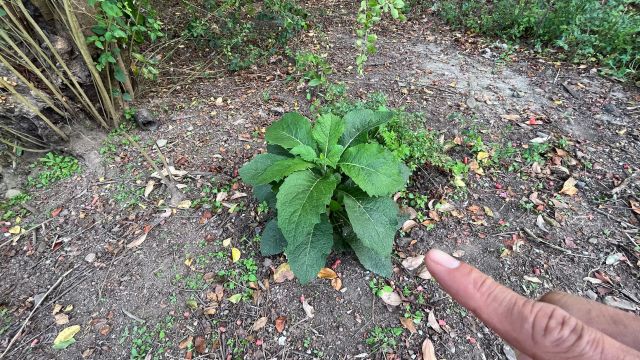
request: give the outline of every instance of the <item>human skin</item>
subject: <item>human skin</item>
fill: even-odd
[[[517,351],[518,359],[589,360],[594,359],[615,360],[640,359],[640,317],[588,300],[568,294],[552,292],[537,301],[526,298],[501,285],[475,268],[439,250],[429,250],[425,258],[427,268],[443,289],[459,303],[472,312],[483,322]]]

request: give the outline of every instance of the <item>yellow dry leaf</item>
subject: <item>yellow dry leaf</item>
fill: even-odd
[[[489,153],[484,151],[479,151],[477,155],[477,159],[479,162],[485,160],[489,158]]]
[[[478,162],[474,160],[469,163],[469,168],[475,173],[479,175],[484,175],[484,170],[479,166]]]
[[[556,105],[560,105],[564,102],[561,100],[555,100],[552,102]]]
[[[332,269],[328,268],[324,267],[326,268],[322,268],[317,275],[318,278],[325,279],[333,279],[337,278],[337,274]]]
[[[177,208],[182,209],[187,209],[191,207],[191,200],[182,200],[177,206]]]
[[[577,182],[573,177],[568,178],[563,185],[562,189],[560,190],[560,194],[564,194],[566,195],[573,196],[577,194],[578,190],[575,186]]]
[[[241,252],[237,247],[236,249],[235,247],[231,249],[231,254],[232,260],[233,262],[237,262],[240,258],[241,256]]]
[[[281,283],[285,281],[286,280],[291,280],[295,277],[288,263],[284,263],[280,265],[279,265],[274,272],[274,281],[277,283]]]
[[[184,262],[184,263],[187,267],[191,267],[192,266],[193,258],[186,258]]]
[[[19,234],[21,233],[22,229],[21,227],[16,225],[17,226],[14,226],[9,229],[9,233],[14,235]]]
[[[74,307],[72,306],[74,305],[70,304],[68,305],[64,308],[63,312],[68,313],[72,311]]]
[[[53,310],[52,314],[54,315],[61,311],[62,309],[62,305],[58,304],[55,304]]]
[[[492,209],[486,206],[483,206],[483,209],[486,215],[490,217],[494,217],[494,213],[493,213]]]
[[[66,342],[70,340],[80,331],[81,327],[78,325],[74,325],[66,328],[61,331],[56,337],[53,342],[54,346]]]
[[[520,115],[516,114],[506,114],[504,115],[500,115],[500,116],[503,120],[512,121],[517,121],[520,119]]]
[[[231,242],[231,238],[226,238],[228,239],[224,239],[222,242],[223,247],[227,247],[230,246]]]
[[[415,325],[412,319],[403,317],[401,317],[400,320],[401,325],[406,329],[410,331],[411,334],[413,334],[417,332]]]

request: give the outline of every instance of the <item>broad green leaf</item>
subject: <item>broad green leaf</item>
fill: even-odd
[[[269,154],[260,154],[242,167],[239,171],[240,176],[245,183],[252,185],[257,185],[266,184],[270,182],[279,180],[294,172],[310,168],[314,165],[297,158],[289,158],[277,155]]]
[[[264,256],[269,256],[281,253],[283,252],[287,243],[282,233],[278,227],[277,222],[277,218],[273,218],[266,224],[261,237],[261,245],[260,243],[261,254]]]
[[[126,76],[124,72],[119,66],[115,66],[114,69],[114,76],[116,80],[122,83],[125,83],[126,81]]]
[[[343,192],[345,209],[354,232],[361,241],[363,245],[380,254],[386,255],[391,253],[398,223],[398,208],[394,201],[388,197],[370,197],[361,191],[357,190]]]
[[[332,146],[331,146],[328,153],[326,157],[327,161],[331,167],[335,168],[341,156],[344,151],[344,147],[340,145],[334,145]]]
[[[6,11],[4,9],[0,8],[0,17],[7,15]]]
[[[312,162],[317,159],[317,155],[315,149],[307,145],[299,145],[295,147],[290,151],[292,154],[300,156],[303,160],[307,161]]]
[[[389,195],[402,189],[406,182],[402,169],[401,162],[390,152],[377,143],[369,143],[354,146],[347,149],[343,154],[338,164],[343,171],[363,190],[371,196],[384,196]]]
[[[273,190],[272,191],[272,186],[268,184],[258,185],[253,188],[254,195],[259,202],[266,202],[270,208],[275,210],[276,206],[276,196]]]
[[[277,155],[289,157],[292,157],[291,153],[286,149],[278,145],[274,144],[268,144],[266,148],[267,149],[267,153]]]
[[[391,254],[381,254],[366,246],[362,242],[353,232],[344,237],[347,242],[354,251],[360,262],[366,269],[384,277],[390,277],[392,273],[392,269]]]
[[[109,16],[110,17],[120,17],[123,15],[121,10],[120,9],[116,4],[109,1],[105,1],[101,3],[101,7],[105,14]]]
[[[311,134],[311,122],[305,117],[296,113],[286,113],[280,120],[275,122],[266,130],[265,137],[266,141],[271,144],[276,144],[288,149],[294,148],[299,145],[307,145],[315,149],[315,143]]]
[[[331,251],[333,243],[333,228],[325,213],[321,217],[320,222],[314,225],[311,231],[301,238],[297,238],[295,242],[288,242],[285,252],[289,263],[293,272],[303,285],[317,276],[320,269],[325,266],[327,257]]]
[[[320,222],[320,215],[325,212],[338,181],[335,176],[330,175],[320,176],[310,171],[301,171],[292,174],[285,179],[278,192],[277,199],[278,224],[289,246],[295,246],[296,242],[300,241],[306,237],[312,230],[314,225]]]
[[[365,142],[367,137],[368,132],[389,121],[393,115],[391,112],[383,111],[375,111],[368,109],[360,109],[351,111],[344,116],[345,126],[344,132],[340,139],[340,144],[346,149],[350,146]]]
[[[333,146],[337,144],[344,131],[345,123],[344,125],[344,120],[337,116],[332,114],[324,114],[318,118],[312,130],[312,135],[318,144],[321,153],[328,157],[329,152]]]

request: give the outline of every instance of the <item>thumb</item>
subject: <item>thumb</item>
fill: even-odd
[[[555,305],[533,301],[519,295],[496,282],[475,268],[459,261],[439,250],[430,250],[426,256],[426,265],[431,273],[445,291],[463,306],[471,311],[482,321],[516,349],[533,359],[552,359],[557,360],[580,359],[640,359],[640,353],[616,341],[602,333],[586,325]]]

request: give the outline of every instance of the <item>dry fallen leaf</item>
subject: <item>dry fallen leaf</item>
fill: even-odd
[[[478,163],[478,162],[474,160],[469,163],[469,169],[473,171],[475,173],[479,175],[483,175],[485,174],[483,169],[482,168]]]
[[[147,234],[146,232],[145,232],[135,240],[129,243],[126,247],[130,249],[136,247],[140,245],[146,240]]]
[[[423,267],[418,273],[418,277],[425,280],[429,280],[433,277],[432,276],[429,271],[426,267]]]
[[[415,221],[413,220],[408,220],[404,222],[402,226],[402,231],[406,233],[410,231],[410,230],[418,225],[419,224]]]
[[[55,321],[57,325],[64,325],[68,323],[69,321],[69,316],[63,313],[59,313],[54,316]]]
[[[401,317],[400,319],[400,323],[401,323],[403,327],[410,331],[411,334],[416,333],[417,331],[415,327],[415,325],[412,319],[404,317]]]
[[[437,360],[435,353],[434,345],[433,344],[429,338],[426,338],[423,342],[421,347],[422,353],[422,359],[425,360]]]
[[[78,325],[73,325],[62,330],[56,337],[53,342],[53,347],[57,349],[63,349],[67,347],[75,342],[74,336],[80,331],[81,327]]]
[[[523,278],[528,281],[533,283],[542,284],[542,282],[538,277],[525,275]]]
[[[325,279],[333,279],[337,278],[337,275],[334,270],[333,270],[329,268],[322,268],[317,275],[318,278]]]
[[[204,354],[206,351],[206,341],[204,337],[202,336],[198,336],[195,338],[194,345],[195,351],[201,354]]]
[[[635,200],[630,200],[630,206],[632,211],[640,215],[640,202],[634,201]]]
[[[241,256],[241,252],[237,247],[236,249],[235,247],[231,249],[231,252],[232,262],[238,262]]]
[[[230,246],[231,242],[231,238],[226,238],[228,239],[224,239],[222,242],[223,247],[227,247]]]
[[[331,280],[331,285],[335,290],[340,291],[340,290],[342,287],[342,280],[338,277],[335,278]]]
[[[400,297],[396,292],[392,291],[388,292],[385,292],[380,295],[380,298],[387,304],[391,306],[399,306],[402,302]]]
[[[192,203],[191,200],[182,200],[177,206],[177,208],[182,209],[188,209],[190,208]]]
[[[459,250],[455,250],[452,254],[452,256],[456,258],[460,258],[464,256],[465,255],[465,251],[463,250],[457,249]]]
[[[277,283],[281,283],[285,281],[286,280],[292,280],[294,279],[294,275],[290,268],[290,267],[288,263],[284,263],[280,265],[279,265],[274,272],[274,281]]]
[[[193,336],[189,336],[179,342],[179,349],[184,349],[191,345],[193,341]]]
[[[301,300],[303,308],[308,318],[313,318],[315,310],[314,310],[313,306],[310,305],[303,296],[301,296]]]
[[[60,304],[55,304],[53,309],[52,314],[54,315],[61,311],[62,309],[62,305]]]
[[[476,159],[480,162],[489,158],[489,153],[484,151],[481,151],[477,153]]]
[[[492,209],[487,206],[483,206],[483,209],[486,215],[493,218],[494,217],[494,213],[493,213]]]
[[[563,185],[562,189],[560,190],[560,194],[564,194],[566,195],[573,196],[577,194],[578,190],[575,186],[577,182],[573,177],[568,178]]]
[[[520,116],[516,114],[506,114],[504,115],[500,115],[500,116],[503,120],[514,121],[518,121],[520,118]]]
[[[284,330],[286,323],[286,319],[288,319],[284,316],[278,316],[275,321],[275,327],[278,333],[282,333]]]
[[[427,320],[428,324],[432,329],[438,333],[440,333],[443,331],[442,330],[437,320],[436,319],[434,314],[432,310],[431,312],[429,312]]]
[[[268,321],[268,318],[266,317],[262,317],[256,320],[251,328],[251,331],[258,331],[265,327]]]
[[[144,196],[146,199],[153,190],[156,183],[154,180],[149,180],[147,184],[146,185],[144,192]]]
[[[402,266],[406,269],[410,271],[414,270],[421,266],[424,262],[424,255],[417,255],[419,256],[409,257],[407,258],[402,261]]]

